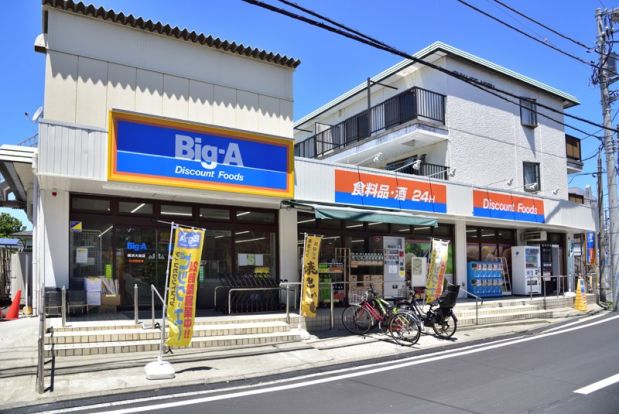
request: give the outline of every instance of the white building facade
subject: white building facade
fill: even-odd
[[[448,279],[466,289],[471,263],[499,261],[511,272],[511,247],[528,244],[541,246],[543,272],[547,276],[573,275],[575,254],[583,239],[582,233],[596,230],[595,212],[588,206],[568,201],[568,174],[582,171],[579,140],[564,133],[563,109],[579,104],[575,97],[438,41],[419,52],[414,56],[465,78],[480,81],[492,92],[507,91],[511,96],[503,95],[509,102],[437,70],[409,60],[402,61],[295,122],[296,156],[297,178],[296,201],[331,205],[344,204],[409,212],[437,219],[440,227],[431,230],[426,226],[398,227],[372,223],[359,227],[343,222],[335,232],[332,225],[305,224],[307,231],[341,237],[335,241],[353,250],[370,251],[380,246],[373,240],[383,237],[401,237],[405,240],[407,261],[411,255],[427,257],[431,238],[448,239],[452,246],[447,267]],[[557,290],[555,277],[547,288]],[[558,289],[569,289],[564,279]],[[407,263],[406,276],[410,280],[410,267]]]

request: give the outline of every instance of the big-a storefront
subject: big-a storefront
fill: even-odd
[[[283,246],[295,246],[294,234],[288,237],[285,230],[295,224],[293,216],[280,208],[281,201],[293,197],[294,173],[292,141],[292,73],[300,62],[293,58],[160,23],[156,23],[108,10],[102,13],[80,3],[43,1],[43,33],[36,39],[35,48],[45,59],[45,86],[43,115],[39,120],[38,148],[32,157],[32,186],[27,190],[34,230],[34,285],[82,291],[86,276],[97,276],[104,281],[104,288],[117,291],[121,306],[132,306],[137,283],[140,304],[150,304],[150,284],[163,291],[171,222],[207,229],[199,277],[198,304],[203,307],[212,306],[214,288],[223,274],[253,273],[274,281],[296,271],[295,260],[284,253]]]

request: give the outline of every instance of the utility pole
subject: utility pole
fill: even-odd
[[[614,282],[617,278],[617,271],[619,267],[619,237],[617,201],[616,167],[614,138],[612,130],[611,103],[609,88],[608,58],[609,50],[607,47],[607,37],[612,31],[612,27],[609,28],[605,27],[605,17],[613,11],[596,9],[596,18],[598,31],[597,46],[599,54],[599,66],[598,79],[601,95],[601,100],[605,130],[604,131],[604,145],[606,156],[607,186],[608,190],[609,216],[609,227],[608,234],[610,259],[609,264],[610,276]],[[615,312],[617,309],[617,301],[619,297],[617,288],[618,284],[614,283],[613,299]],[[610,20],[612,26],[612,17]]]
[[[605,240],[604,232],[605,224],[605,218],[603,204],[603,191],[602,168],[602,157],[601,152],[598,154],[597,167],[597,194],[598,222],[599,228],[597,240],[598,242],[598,278],[599,300],[603,302],[607,301],[604,289],[604,285],[602,276],[606,267]]]

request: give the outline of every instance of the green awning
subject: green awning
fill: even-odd
[[[395,224],[436,227],[438,224],[437,219],[403,212],[398,212],[383,210],[375,210],[346,207],[326,206],[328,205],[297,203],[293,203],[294,206],[304,206],[313,208],[315,217],[319,219],[334,219],[367,222],[379,222]]]

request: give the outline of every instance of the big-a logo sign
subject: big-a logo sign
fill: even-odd
[[[269,137],[248,132],[230,130],[180,121],[173,121],[116,111],[112,111],[110,115],[109,166],[109,180],[245,193],[284,197],[293,197],[293,141],[288,139]]]

